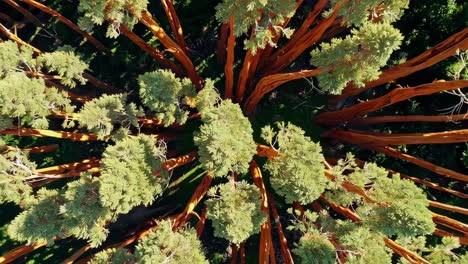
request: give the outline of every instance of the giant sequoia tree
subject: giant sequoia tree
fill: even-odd
[[[137,0],[118,1],[80,0],[77,6],[54,1],[2,0],[0,15],[0,133],[4,137],[0,142],[0,202],[21,211],[7,225],[6,232],[10,239],[24,244],[4,254],[0,262],[11,262],[41,248],[72,241],[83,246],[66,258],[64,263],[207,263],[220,253],[242,263],[253,256],[261,263],[393,263],[466,263],[467,258],[458,247],[468,243],[468,227],[456,214],[468,215],[467,208],[439,202],[427,195],[433,189],[444,195],[464,199],[468,196],[456,186],[468,181],[468,175],[435,164],[405,152],[404,145],[468,143],[468,129],[459,129],[439,132],[401,133],[396,130],[378,131],[379,125],[396,122],[445,122],[466,120],[467,114],[454,115],[467,101],[463,89],[467,87],[466,50],[468,46],[468,29],[463,29],[411,59],[399,60],[395,54],[404,41],[404,35],[394,26],[409,6],[409,0],[316,0],[225,0],[203,6],[216,18],[217,44],[201,48],[184,35],[183,25],[189,18],[179,18],[176,8],[183,14],[185,4],[166,0],[157,1]],[[316,96],[330,95],[328,109],[316,116],[316,121],[327,129],[320,144],[300,127],[313,120],[303,120],[299,123],[269,121],[264,127],[258,115],[270,106],[277,89],[288,82],[304,79],[319,91]],[[419,116],[378,116],[382,109],[415,97],[448,92],[461,98],[449,115]],[[437,174],[448,187],[419,175],[409,176],[360,159],[332,146],[338,142],[352,143],[351,150],[365,149],[414,164]],[[392,83],[455,56],[459,59],[449,65],[451,79],[416,84],[405,88]],[[213,47],[212,53],[218,60],[204,59],[207,47]],[[65,164],[66,156],[87,158]],[[364,93],[366,101],[354,99]],[[226,246],[220,250],[216,243]]]

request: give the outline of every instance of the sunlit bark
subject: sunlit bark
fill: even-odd
[[[185,40],[182,27],[173,4],[172,0],[162,0],[161,2],[164,8],[166,14],[168,18],[169,22],[177,43],[185,52],[188,52],[188,48],[186,43]]]

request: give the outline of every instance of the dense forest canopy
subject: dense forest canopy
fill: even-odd
[[[75,1],[1,0],[0,5],[0,228],[0,263],[406,263],[468,263],[467,189],[468,145],[467,119],[468,53],[467,2],[454,0],[221,0],[215,1],[79,0]]]

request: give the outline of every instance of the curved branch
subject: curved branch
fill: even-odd
[[[36,1],[32,0],[19,0],[27,4],[37,8],[46,13],[56,18],[64,24],[81,35],[100,50],[104,52],[105,53],[110,54],[113,53],[100,42],[88,33],[82,30],[75,24],[71,21],[56,11]]]
[[[177,76],[181,77],[185,75],[178,65],[177,65],[172,61],[164,56],[162,52],[156,48],[153,47],[147,43],[141,38],[129,29],[124,25],[120,23],[120,32],[127,37],[139,47],[148,53],[152,57],[157,60],[160,64],[169,69],[173,71]]]
[[[374,117],[356,118],[352,122],[356,124],[363,124],[367,125],[384,123],[405,122],[455,122],[464,120],[468,120],[468,114],[458,114],[454,115],[430,116],[421,115],[401,116],[378,116]]]
[[[468,87],[468,80],[456,80],[454,81],[441,81],[425,84],[410,88],[396,88],[383,96],[363,102],[341,110],[330,112],[326,112],[319,115],[317,119],[317,122],[328,125],[335,125],[344,122],[349,121],[358,116],[366,114],[383,108],[408,99],[418,96],[433,94],[438,92],[454,90]]]
[[[247,99],[244,105],[244,110],[248,115],[253,113],[257,105],[263,97],[266,94],[270,92],[279,86],[289,81],[315,76],[319,74],[327,71],[332,69],[331,67],[329,68],[320,68],[312,70],[306,70],[298,72],[276,74],[265,77],[260,80],[251,95]]]
[[[188,48],[184,38],[184,36],[181,24],[176,12],[176,11],[172,2],[172,0],[161,0],[162,6],[163,4],[164,9],[169,21],[170,25],[175,37],[178,44],[185,52],[188,52]]]
[[[383,71],[379,78],[375,81],[367,82],[364,88],[357,88],[352,84],[348,85],[348,87],[344,89],[343,93],[339,96],[334,97],[329,103],[334,104],[351,96],[355,96],[367,90],[389,82],[408,75],[431,66],[456,54],[456,50],[464,50],[468,49],[468,28],[465,29],[455,34],[421,54],[399,65],[395,66]]]
[[[426,144],[436,144],[459,143],[468,142],[468,129],[464,129],[430,133],[410,133],[392,134],[376,132],[365,132],[354,130],[345,130],[335,128],[323,134],[324,137],[335,138],[354,144],[360,145],[379,146],[383,147],[389,145],[403,145]]]
[[[197,72],[191,60],[180,46],[166,34],[166,33],[153,18],[153,16],[147,11],[143,11],[139,20],[152,32],[154,36],[160,40],[163,45],[167,48],[167,51],[171,52],[176,58],[183,66],[187,72],[189,77],[195,86],[196,85],[200,90],[203,85],[203,81]],[[135,12],[131,10],[131,12]]]

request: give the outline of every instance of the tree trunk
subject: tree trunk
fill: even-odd
[[[225,74],[225,98],[228,99],[232,98],[233,94],[233,75],[234,53],[235,42],[234,27],[234,16],[233,14],[230,18],[229,23],[229,34],[227,42],[227,50],[226,48],[227,55],[226,62],[224,70]]]
[[[163,5],[165,12],[167,16],[172,30],[176,39],[176,41],[181,48],[187,53],[188,52],[188,48],[184,38],[183,30],[178,17],[176,11],[172,2],[172,0],[162,0],[161,2]]]

